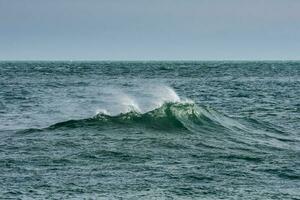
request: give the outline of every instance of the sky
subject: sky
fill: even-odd
[[[125,0],[0,0],[0,60],[300,60],[300,0]]]

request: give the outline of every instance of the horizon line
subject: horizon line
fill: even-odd
[[[257,62],[267,62],[271,61],[276,62],[295,62],[300,61],[300,59],[101,59],[51,59],[9,59],[5,60],[0,59],[0,62],[227,62]]]

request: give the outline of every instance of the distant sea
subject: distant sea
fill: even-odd
[[[0,65],[0,199],[248,199],[300,199],[300,61],[255,61],[159,62],[40,62],[2,61]]]

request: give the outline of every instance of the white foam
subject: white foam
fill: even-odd
[[[102,114],[109,115],[111,114],[105,109],[98,108],[96,111],[96,115],[98,114]]]

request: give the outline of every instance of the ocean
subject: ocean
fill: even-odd
[[[100,62],[44,61],[1,61],[0,66],[0,199],[248,199],[300,199],[300,62],[296,61],[136,61],[129,62],[105,61]]]

